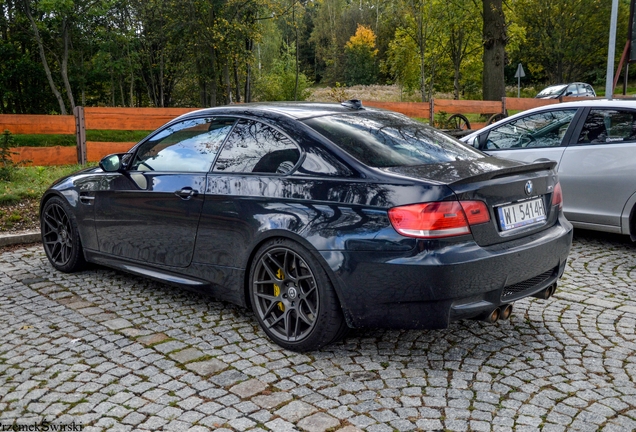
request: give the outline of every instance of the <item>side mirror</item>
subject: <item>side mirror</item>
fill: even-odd
[[[125,168],[125,154],[113,154],[103,157],[99,163],[99,167],[105,172],[117,172],[124,168]]]
[[[471,146],[475,148],[479,149],[479,137],[478,135],[468,139],[465,143],[466,145]]]

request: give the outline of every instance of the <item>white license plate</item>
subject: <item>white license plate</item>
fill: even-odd
[[[503,231],[509,230],[533,224],[546,220],[545,210],[544,208],[543,199],[537,198],[499,207],[497,208],[498,212],[500,226]]]

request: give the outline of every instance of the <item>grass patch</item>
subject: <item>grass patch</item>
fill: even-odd
[[[39,199],[47,188],[57,179],[83,168],[81,165],[68,165],[66,166],[36,167],[20,167],[16,168],[11,181],[0,180],[0,204],[8,204],[17,202],[23,199]]]
[[[76,139],[75,135],[35,134],[23,135],[18,134],[12,135],[15,147],[42,147],[65,146],[76,146]],[[146,137],[152,131],[123,131],[101,130],[86,130],[86,137],[87,141],[109,142],[137,142]]]

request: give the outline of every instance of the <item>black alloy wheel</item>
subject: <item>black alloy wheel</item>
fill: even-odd
[[[320,264],[304,247],[285,239],[279,239],[270,242],[260,249],[253,262],[250,274],[250,290],[252,306],[261,327],[273,341],[285,348],[297,351],[303,351],[315,349],[330,343],[343,336],[347,328],[332,285]]]
[[[73,272],[82,268],[85,263],[83,253],[76,221],[64,201],[57,197],[53,197],[46,202],[42,211],[41,218],[41,230],[42,240],[47,257],[53,266],[57,269],[66,272]]]

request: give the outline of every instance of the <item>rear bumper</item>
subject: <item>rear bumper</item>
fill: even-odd
[[[446,328],[451,321],[477,317],[491,311],[495,308],[534,294],[551,285],[563,274],[572,239],[572,227],[562,215],[557,224],[549,229],[521,239],[487,247],[480,247],[473,241],[445,244],[439,241],[420,241],[415,251],[406,254],[344,251],[321,253],[333,271],[339,296],[349,325],[353,327],[414,328]]]

